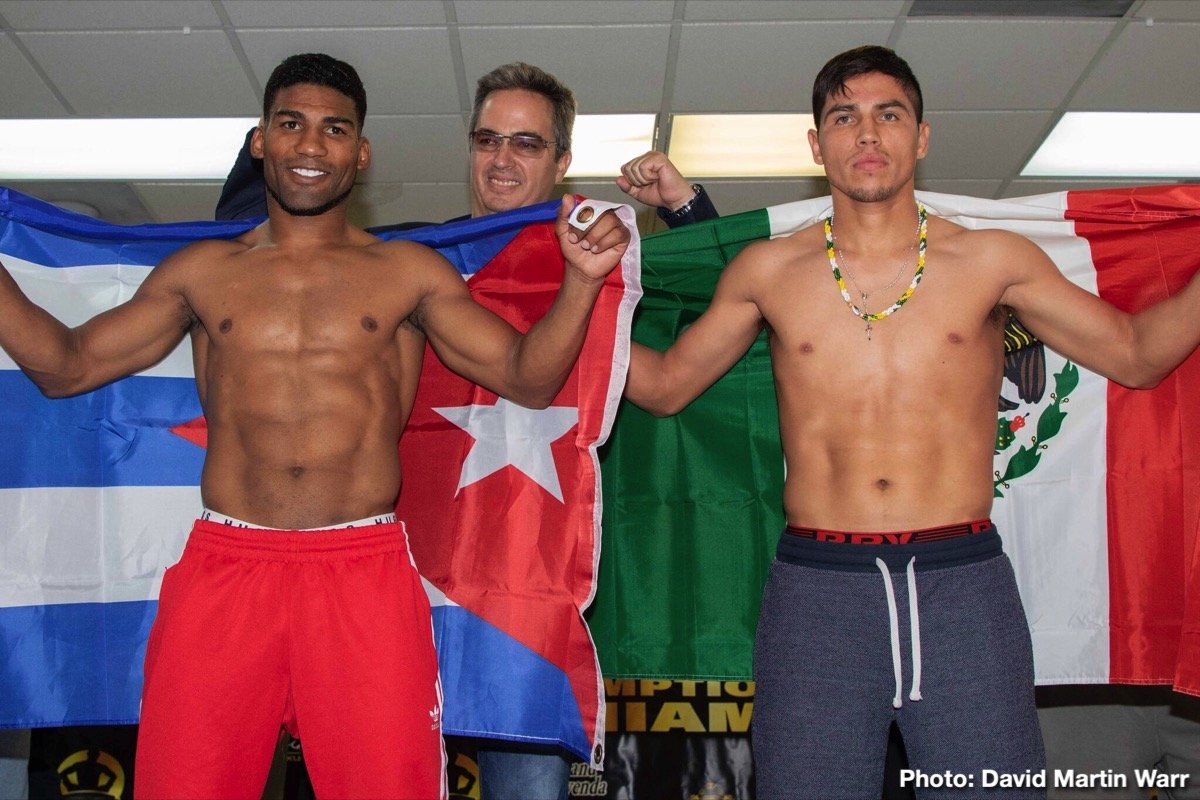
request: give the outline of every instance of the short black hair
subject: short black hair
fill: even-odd
[[[263,112],[264,121],[269,118],[275,98],[279,90],[301,84],[310,84],[334,89],[352,100],[355,106],[360,131],[365,119],[367,107],[365,88],[356,70],[349,64],[322,53],[308,53],[289,56],[273,70],[264,89]]]
[[[535,66],[522,62],[513,62],[496,68],[478,79],[469,130],[475,131],[484,101],[492,92],[513,89],[525,90],[544,96],[552,105],[552,127],[556,145],[555,160],[559,159],[571,149],[572,130],[576,114],[576,100],[571,90],[553,75]]]
[[[869,73],[880,73],[892,77],[901,85],[909,99],[913,104],[917,122],[921,122],[923,118],[923,98],[919,83],[908,63],[891,49],[875,45],[866,45],[849,50],[830,59],[819,72],[814,82],[812,97],[812,107],[815,126],[819,129],[821,124],[821,116],[828,98],[845,91],[847,80]]]

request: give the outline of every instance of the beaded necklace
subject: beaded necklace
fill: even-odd
[[[909,300],[923,277],[927,244],[927,212],[925,206],[918,201],[918,255],[915,273],[908,287],[894,303],[882,311],[873,313],[866,311],[855,304],[846,285],[837,257],[833,234],[833,212],[824,221],[824,229],[827,255],[836,282],[839,288],[843,299],[853,314],[866,322],[866,337],[870,341],[873,328],[872,323],[884,319],[897,311]]]

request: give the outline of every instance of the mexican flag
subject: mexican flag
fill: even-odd
[[[1127,390],[1065,360],[1020,329],[1006,331],[1005,379],[998,404],[993,515],[1016,570],[1032,632],[1038,683],[1171,683],[1179,691],[1200,695],[1200,355],[1195,354],[1152,391]],[[751,648],[763,580],[782,526],[783,466],[766,334],[728,374],[675,418],[657,419],[624,402],[602,461],[605,547],[596,602],[589,617],[605,676],[743,680],[751,675]],[[970,228],[1002,227],[1029,237],[1046,251],[1069,280],[1131,312],[1179,290],[1200,266],[1200,185],[1064,193],[1000,201],[918,192],[930,212]],[[643,295],[633,339],[663,350],[705,309],[724,264],[754,239],[786,235],[827,216],[832,203],[828,197],[764,209],[643,238]]]

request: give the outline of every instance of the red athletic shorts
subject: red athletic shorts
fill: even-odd
[[[180,562],[166,571],[145,660],[145,680],[135,768],[135,795],[141,800],[168,798],[260,798],[282,724],[302,741],[306,764],[318,798],[387,798],[419,800],[448,797],[441,731],[441,696],[428,601],[411,558],[403,524],[390,523],[347,529],[301,532],[237,528],[214,522],[196,521]]]

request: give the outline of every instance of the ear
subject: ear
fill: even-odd
[[[360,140],[357,167],[357,171],[363,171],[370,165],[371,157],[371,149],[369,140],[363,136]]]
[[[559,160],[556,165],[556,183],[561,183],[572,161],[572,153],[567,150]]]
[[[924,121],[919,124],[918,129],[917,158],[922,160],[926,155],[928,146],[929,130],[929,123]]]
[[[256,159],[262,159],[264,156],[264,122],[260,121],[253,131],[250,142],[250,155]]]
[[[820,153],[819,136],[817,129],[810,129],[807,133],[814,164],[823,165],[823,161]]]

